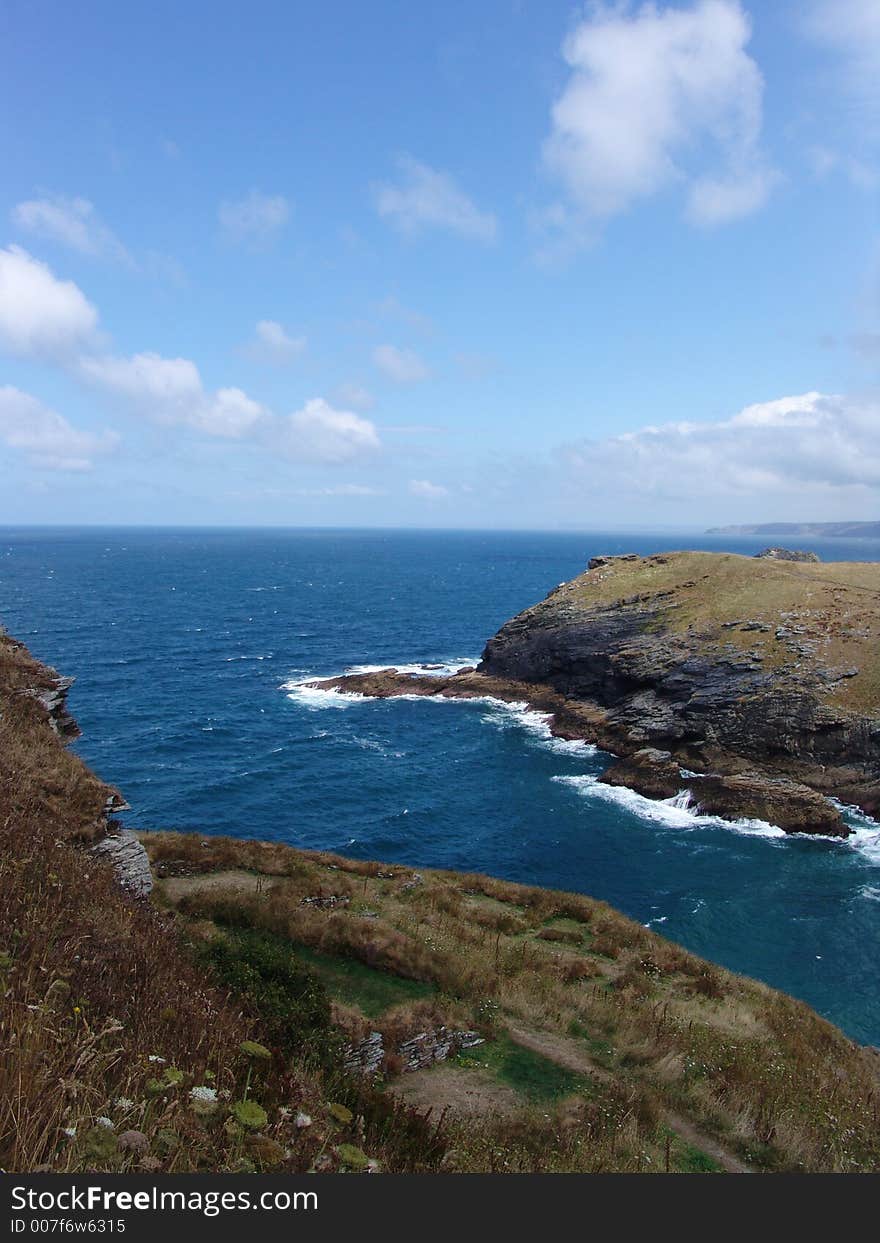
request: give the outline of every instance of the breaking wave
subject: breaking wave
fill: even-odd
[[[670,799],[658,800],[648,798],[627,787],[604,785],[593,775],[554,776],[554,781],[573,787],[584,798],[601,800],[612,803],[644,819],[654,821],[675,829],[690,829],[715,827],[771,838],[784,838],[787,834],[780,828],[759,819],[745,819],[730,821],[700,812],[688,791],[682,791]]]

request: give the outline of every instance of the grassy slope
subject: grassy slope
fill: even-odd
[[[389,1169],[435,1169],[443,1153],[422,1122],[326,1072],[313,1058],[287,1057],[274,1045],[272,1059],[254,1061],[240,1047],[246,1039],[266,1040],[264,1019],[240,996],[227,996],[181,943],[178,930],[154,905],[127,900],[108,865],[85,849],[102,827],[102,810],[110,791],[57,739],[40,704],[22,691],[51,685],[50,675],[21,648],[0,635],[0,1050],[0,1167],[10,1171],[107,1169],[112,1170],[285,1169],[336,1168],[340,1142],[363,1145]],[[269,1115],[258,1131],[227,1120],[246,1087]],[[218,1109],[210,1116],[195,1113],[188,1092],[200,1084],[218,1091]],[[327,1107],[338,1102],[353,1110],[348,1121],[337,1121]],[[310,1128],[294,1127],[298,1109],[313,1116]],[[139,1132],[138,1150],[125,1147],[125,1132]]]
[[[553,1144],[573,1143],[587,1134],[609,1168],[656,1168],[663,1158],[664,1125],[681,1116],[732,1154],[759,1168],[828,1170],[875,1169],[880,1165],[878,1060],[794,999],[705,963],[592,899],[455,873],[424,871],[420,881],[407,869],[297,851],[280,845],[150,832],[142,836],[158,871],[191,873],[184,888],[173,890],[177,908],[189,922],[194,940],[226,936],[235,925],[263,929],[295,954],[306,945],[309,958],[361,964],[348,990],[339,987],[345,973],[330,971],[337,997],[348,1004],[336,1017],[357,1036],[370,1028],[386,1031],[390,1044],[433,1022],[474,1025],[490,1042],[462,1056],[459,1069],[475,1073],[474,1088],[507,1115],[507,1124],[486,1129],[471,1118],[453,1142],[460,1168],[483,1168],[491,1132],[496,1152],[530,1127],[536,1138],[552,1105]],[[430,984],[433,995],[416,1003],[389,990],[385,1011],[362,1006],[366,970]],[[414,1099],[441,1105],[428,1080],[449,1072],[421,1071],[424,1093],[413,1093],[392,1062],[390,1082]],[[521,1110],[514,1118],[505,1095],[486,1092],[486,1072],[508,1087],[520,1083]],[[564,1159],[575,1169],[586,1157],[575,1146]],[[592,1136],[598,1118],[612,1119],[607,1132]],[[244,887],[242,871],[264,879]],[[523,1159],[515,1145],[507,1160]],[[325,906],[302,902],[317,896]]]
[[[450,873],[425,873],[421,881],[399,868],[306,854],[277,845],[169,834],[146,835],[158,870],[173,873],[154,903],[133,903],[119,890],[109,866],[89,853],[109,790],[62,746],[35,700],[20,692],[48,683],[48,674],[19,647],[0,637],[0,1118],[0,1165],[9,1170],[334,1169],[359,1149],[389,1170],[610,1170],[707,1169],[738,1154],[759,1168],[876,1169],[880,1161],[876,1060],[798,1002],[711,967],[592,900]],[[477,1026],[491,1040],[449,1072],[464,1093],[479,1075],[491,1106],[493,1082],[507,1093],[501,1112],[441,1119],[444,1101],[429,1096],[434,1070],[390,1080],[384,1091],[346,1079],[334,1071],[343,1030],[354,1037],[379,1024],[393,1042],[441,1020]],[[195,1112],[188,1093],[194,1085],[216,1088],[219,1102],[211,1116]],[[263,1110],[250,1128],[235,1121],[234,1104],[246,1096]],[[394,1087],[406,1079],[416,1083],[416,1113],[398,1104]],[[254,1059],[241,1046],[249,1038],[269,1047],[271,1057]],[[346,905],[301,905],[304,897],[348,899]],[[137,1132],[141,1152],[125,1146],[125,1132]],[[294,1125],[300,1109],[313,1118],[310,1127]],[[322,983],[337,1001],[332,1022]],[[300,964],[296,946],[311,950]]]
[[[705,552],[679,552],[627,562],[617,560],[573,580],[553,598],[560,603],[572,602],[586,607],[603,606],[642,595],[646,607],[662,606],[662,623],[674,633],[699,632],[702,649],[714,642],[758,651],[769,668],[791,659],[787,649],[774,638],[781,614],[788,614],[785,625],[805,627],[799,638],[818,641],[817,659],[827,666],[860,668],[859,676],[839,682],[828,701],[857,711],[880,711],[880,563],[797,563]],[[723,628],[724,624],[750,619],[770,625],[770,633]],[[651,598],[660,593],[672,593],[657,602]]]

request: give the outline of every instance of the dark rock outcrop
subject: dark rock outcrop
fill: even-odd
[[[786,599],[800,590],[804,606],[772,613],[773,618],[736,615],[729,619],[715,606],[728,595],[739,602],[749,585],[746,558],[713,558],[713,554],[671,554],[624,565],[621,558],[593,558],[591,571],[504,625],[487,644],[477,672],[551,688],[567,699],[604,708],[606,732],[618,735],[623,754],[651,749],[668,753],[668,759],[630,757],[626,784],[658,798],[675,794],[675,763],[709,774],[695,797],[707,811],[768,819],[791,830],[845,834],[839,811],[816,794],[844,795],[867,810],[876,806],[880,766],[880,711],[855,711],[843,705],[836,693],[847,679],[859,676],[860,666],[841,667],[825,656],[837,641],[870,636],[874,613],[858,629],[813,606],[814,580],[781,580]],[[777,587],[770,565],[754,583],[753,613],[761,613],[762,595]],[[843,586],[818,581],[845,618]],[[681,581],[666,585],[679,562]],[[777,573],[790,574],[800,567],[784,564]],[[624,783],[622,768],[607,779]],[[873,591],[871,608],[877,609],[878,592]],[[859,583],[861,608],[867,597]]]
[[[78,738],[81,732],[76,722],[67,709],[67,696],[75,681],[74,677],[65,677],[58,675],[54,669],[44,666],[45,684],[31,688],[24,692],[39,702],[47,713],[51,727],[56,734],[68,741]]]
[[[801,563],[819,563],[820,559],[817,554],[808,551],[792,550],[782,547],[769,547],[754,555],[758,558]]]

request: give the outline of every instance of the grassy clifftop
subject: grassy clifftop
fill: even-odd
[[[698,634],[702,644],[732,645],[744,652],[755,652],[766,668],[776,669],[796,658],[805,674],[812,668],[857,669],[858,675],[840,679],[830,686],[828,700],[843,707],[880,712],[880,564],[871,562],[796,562],[716,553],[688,551],[633,559],[615,558],[567,584],[560,592],[561,598],[585,609],[625,605],[660,614],[652,623],[677,635]]]
[[[282,845],[167,833],[143,834],[157,882],[152,899],[134,899],[121,888],[109,861],[90,849],[106,830],[105,807],[115,794],[64,748],[63,684],[19,646],[0,637],[0,1042],[0,1165],[9,1170],[146,1170],[628,1171],[869,1170],[880,1166],[878,1059],[797,1001],[699,960],[598,902],[486,878],[307,854]],[[431,1068],[407,1071],[406,1049],[437,1032],[477,1032],[457,1054]],[[378,1031],[383,1050],[371,1076],[348,1075],[343,1063]]]

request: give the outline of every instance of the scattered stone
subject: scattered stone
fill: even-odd
[[[339,907],[344,907],[348,906],[351,900],[349,895],[319,895],[303,897],[300,902],[300,906],[307,906],[324,910],[333,910]]]
[[[483,1043],[483,1039],[477,1031],[448,1029],[445,1025],[416,1034],[401,1043],[394,1052],[403,1062],[402,1072],[416,1071],[445,1060],[463,1049],[470,1048]],[[347,1046],[343,1056],[343,1068],[349,1073],[367,1076],[377,1073],[386,1055],[384,1038],[380,1032],[373,1032],[357,1043]]]

